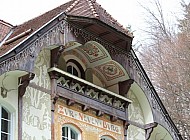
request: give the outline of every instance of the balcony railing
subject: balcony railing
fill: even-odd
[[[57,84],[58,86],[74,92],[81,95],[105,104],[121,110],[125,110],[126,106],[127,105],[132,102],[131,100],[127,99],[127,98],[117,94],[108,90],[98,86],[85,80],[75,76],[67,72],[61,70],[55,67],[48,69],[48,72],[56,72],[56,73],[58,76]]]

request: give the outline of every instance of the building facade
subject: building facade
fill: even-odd
[[[1,89],[0,104],[1,126],[0,140],[104,140],[182,140],[181,136],[162,103],[139,61],[131,47],[133,36],[128,30],[124,28],[94,0],[73,0],[41,15],[18,26],[9,28],[0,43],[0,85]]]

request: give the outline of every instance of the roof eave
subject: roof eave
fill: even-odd
[[[70,21],[85,21],[89,23],[93,23],[98,24],[105,27],[106,28],[107,28],[114,32],[121,37],[126,38],[128,38],[132,40],[134,37],[134,36],[126,32],[127,33],[122,32],[111,26],[105,23],[97,18],[82,17],[81,16],[67,15],[67,20]]]

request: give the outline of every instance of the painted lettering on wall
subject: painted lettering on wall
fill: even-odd
[[[101,120],[97,118],[81,113],[71,109],[65,107],[60,105],[58,105],[58,113],[61,115],[65,116],[81,121],[92,125],[98,127],[111,131],[116,133],[121,134],[121,127],[117,125],[113,124],[110,123],[103,120]]]

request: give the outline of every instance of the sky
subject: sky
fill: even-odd
[[[24,22],[42,14],[70,0],[2,0],[0,3],[0,19],[10,23],[13,25],[18,25]],[[145,28],[144,17],[145,19],[146,15],[144,11],[140,5],[141,3],[143,6],[147,6],[151,8],[152,8],[151,5],[150,0],[96,0],[102,7],[106,9],[106,11],[112,15],[115,19],[125,27],[129,26],[130,25],[132,29],[133,32],[134,30],[134,36],[141,37],[140,34],[140,30],[144,28]],[[180,1],[182,0],[160,0],[163,8],[164,12],[168,13],[166,14],[169,19],[173,16],[180,15],[181,13],[180,8],[181,10]],[[186,0],[187,2],[190,1],[190,0]]]

